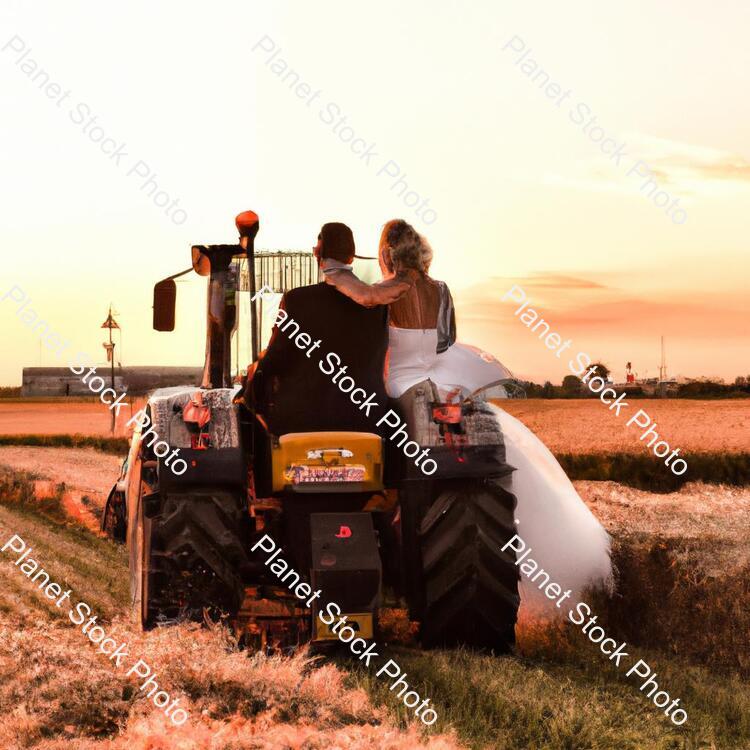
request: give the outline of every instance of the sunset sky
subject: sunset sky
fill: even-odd
[[[750,375],[750,246],[750,6],[743,2],[603,5],[599,3],[424,2],[366,4],[135,2],[116,8],[101,3],[3,2],[0,76],[6,111],[1,121],[2,297],[14,284],[22,289],[30,307],[77,350],[104,360],[102,324],[110,301],[120,314],[123,364],[203,364],[205,280],[192,275],[179,285],[178,328],[170,335],[150,330],[152,284],[189,266],[190,244],[235,241],[233,217],[249,208],[261,215],[260,248],[310,249],[323,221],[343,220],[353,228],[360,252],[374,254],[381,224],[400,215],[428,237],[435,251],[433,275],[450,283],[457,304],[459,339],[490,350],[518,375],[560,382],[566,368],[513,315],[514,305],[500,299],[512,284],[519,284],[562,337],[611,366],[619,379],[628,359],[640,375],[657,375],[660,335],[665,335],[670,375]],[[7,298],[0,305],[4,346],[0,385],[18,385],[24,365],[62,365],[14,315],[17,305]],[[391,170],[435,213],[420,216],[398,196]],[[168,216],[147,194],[146,169],[156,187],[185,212]],[[650,199],[632,165],[639,161],[651,169],[655,185]],[[658,190],[686,212],[670,216],[653,202]],[[105,138],[123,149],[119,161],[100,150]],[[602,149],[607,138],[625,154],[619,163]],[[351,152],[356,139],[374,155]]]

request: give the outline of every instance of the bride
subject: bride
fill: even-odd
[[[396,219],[384,225],[379,244],[379,261],[384,280],[372,286],[359,280],[348,267],[323,265],[325,281],[362,305],[390,304],[389,362],[386,384],[389,397],[399,398],[411,387],[428,379],[435,383],[443,401],[462,399],[483,390],[493,398],[507,397],[512,391],[514,379],[509,370],[490,354],[457,342],[454,304],[447,285],[428,276],[433,253],[426,240],[407,222]],[[571,589],[571,605],[580,600],[583,589],[590,585],[611,586],[610,537],[581,499],[561,467],[549,450],[525,425],[495,404],[490,404],[502,432],[507,462],[513,469],[510,489],[517,498],[516,517],[517,531],[533,558],[563,590]],[[522,574],[520,586],[522,608],[529,614],[552,617],[567,614],[567,608],[559,608]]]

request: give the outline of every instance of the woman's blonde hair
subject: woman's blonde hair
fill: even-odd
[[[402,219],[394,219],[385,224],[381,234],[379,246],[379,259],[382,271],[393,273],[398,269],[414,269],[424,273],[428,272],[433,256],[433,252],[427,240],[415,230],[412,226]]]

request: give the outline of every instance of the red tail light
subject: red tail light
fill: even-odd
[[[432,414],[434,422],[438,422],[450,424],[460,424],[462,415],[460,404],[438,404],[433,406]]]

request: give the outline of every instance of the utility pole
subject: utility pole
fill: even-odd
[[[664,341],[664,337],[662,334],[661,339],[661,362],[659,370],[659,380],[664,382],[667,378],[667,374],[666,359]]]
[[[107,328],[109,341],[102,344],[107,353],[107,359],[110,363],[111,387],[115,392],[115,361],[114,352],[115,344],[113,341],[112,333],[113,329],[120,329],[119,325],[113,317],[111,302],[107,318],[100,328]],[[113,435],[115,431],[115,411],[112,410],[111,431]]]

